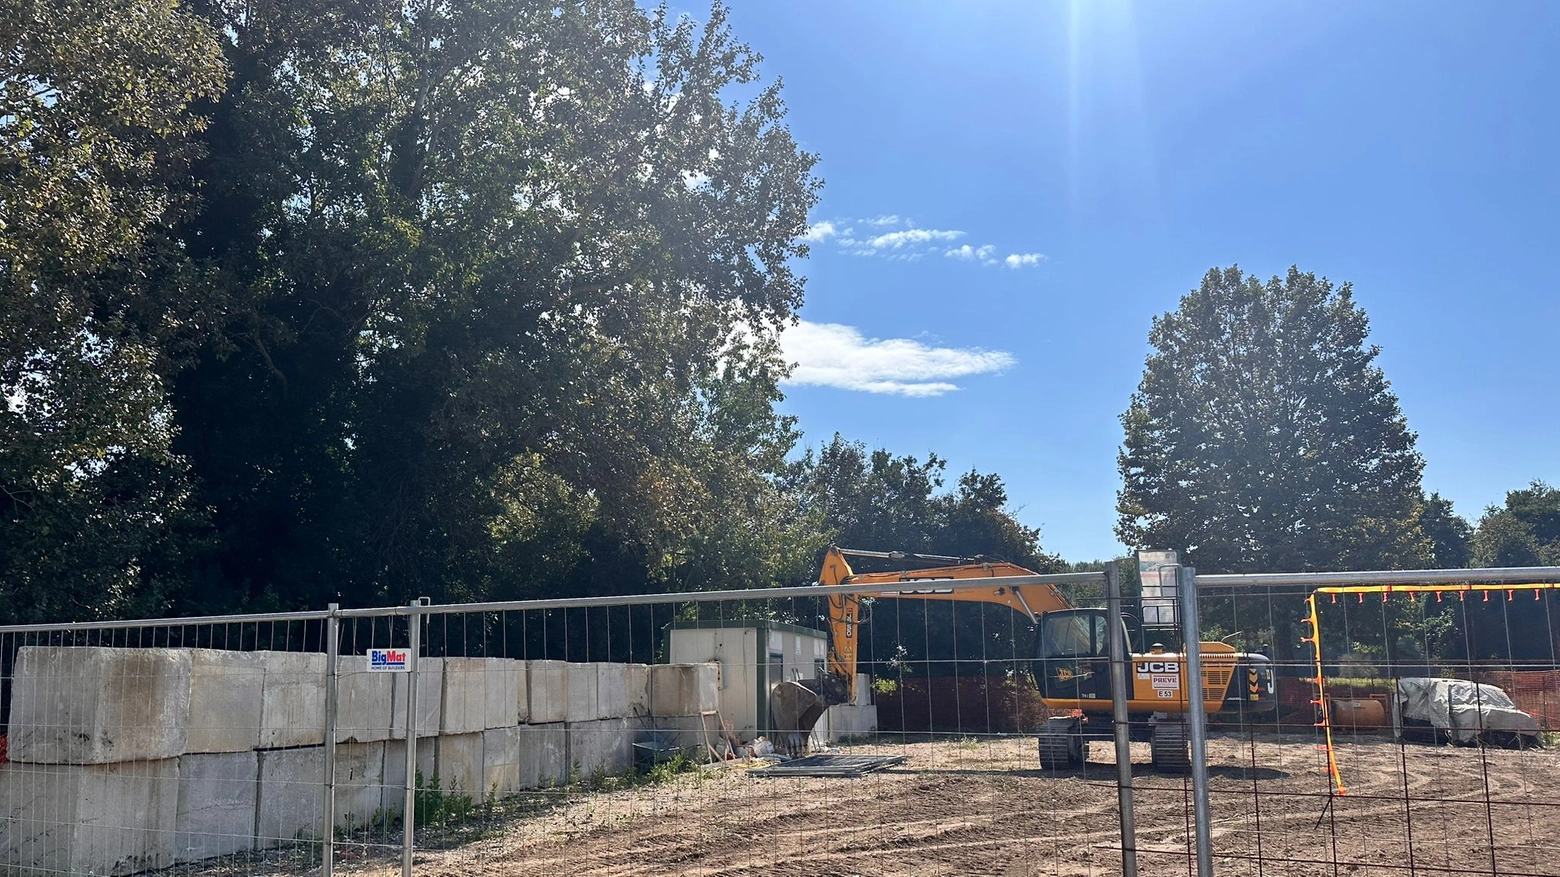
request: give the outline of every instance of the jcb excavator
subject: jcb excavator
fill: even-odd
[[[1054,713],[1067,713],[1047,719],[1039,737],[1039,761],[1045,768],[1068,768],[1087,760],[1088,740],[1110,738],[1112,697],[1107,636],[1109,617],[1103,608],[1074,608],[1054,585],[997,586],[987,589],[938,590],[934,583],[939,580],[1037,575],[1014,564],[969,558],[849,550],[831,547],[825,555],[817,585],[862,585],[860,592],[828,595],[830,636],[825,676],[781,683],[770,695],[771,722],[784,745],[801,745],[827,707],[849,701],[856,687],[858,649],[864,599],[912,599],[1001,604],[1025,616],[1037,628],[1029,667],[1044,704]],[[1135,619],[1124,620],[1130,656],[1127,703],[1132,736],[1150,740],[1153,764],[1164,769],[1184,769],[1189,763],[1184,718],[1192,707],[1212,713],[1225,709],[1227,701],[1238,700],[1257,710],[1276,704],[1271,660],[1259,653],[1242,653],[1223,642],[1201,642],[1202,675],[1194,694],[1188,688],[1182,655],[1147,643],[1143,626]],[[943,564],[938,566],[890,572],[854,573],[846,557],[850,556]]]

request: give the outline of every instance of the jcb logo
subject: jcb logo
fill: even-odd
[[[1179,673],[1179,663],[1175,661],[1141,661],[1136,664],[1136,672],[1140,674],[1157,674],[1161,673],[1174,674]]]

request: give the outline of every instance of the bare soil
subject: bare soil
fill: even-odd
[[[908,755],[905,766],[859,779],[756,778],[739,768],[714,768],[658,785],[611,792],[557,791],[554,805],[491,827],[484,837],[446,849],[418,851],[416,873],[428,877],[462,875],[621,877],[659,875],[822,877],[989,875],[993,877],[1077,877],[1122,873],[1112,747],[1096,742],[1087,768],[1062,777],[1038,770],[1033,736],[849,746],[842,752]],[[1214,851],[1219,875],[1459,874],[1560,875],[1560,750],[1527,751],[1406,745],[1369,737],[1340,741],[1338,756],[1347,794],[1332,795],[1316,739],[1309,735],[1244,737],[1228,732],[1210,743]],[[1189,841],[1192,807],[1188,778],[1150,769],[1146,744],[1133,746],[1140,874],[1194,874]],[[399,862],[369,848],[343,847],[338,874],[399,875]]]

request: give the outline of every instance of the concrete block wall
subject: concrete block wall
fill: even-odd
[[[28,874],[96,874],[114,877],[167,867],[175,863],[178,778],[178,758],[134,762],[78,765],[11,762],[0,767],[0,840],[0,871]]]
[[[174,862],[185,863],[225,855],[253,848],[258,788],[258,755],[255,751],[220,753],[188,754],[179,759]]]
[[[323,810],[325,656],[314,654],[203,650],[25,647],[18,652],[9,738],[11,762],[0,771],[0,872],[130,874],[255,848],[269,848],[318,838]],[[716,704],[719,673],[717,665],[580,664],[483,658],[420,660],[416,763],[426,782],[437,773],[442,789],[470,795],[474,800],[566,783],[577,776],[628,771],[645,722],[677,728]],[[341,656],[339,665],[335,811],[337,827],[364,826],[381,810],[397,815],[404,805],[406,782],[404,724],[409,675],[368,671],[365,657]]]
[[[267,660],[264,654],[207,649],[188,650],[191,664],[190,679],[189,718],[184,753],[225,753],[242,752],[260,748],[260,729],[262,725],[263,694]]]
[[[47,764],[96,764],[173,758],[185,752],[189,719],[192,663],[189,651],[170,649],[119,649],[80,647],[24,647],[18,650],[13,689],[9,757],[13,761]]]
[[[650,714],[655,717],[658,726],[673,731],[678,746],[691,753],[703,753],[707,740],[717,742],[721,736],[721,726],[715,718],[706,719],[701,713],[719,709],[720,667],[717,663],[652,665],[648,667],[646,696]]]

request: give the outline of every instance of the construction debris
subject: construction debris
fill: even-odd
[[[761,777],[823,777],[856,778],[906,762],[907,756],[823,755],[808,756],[750,771],[750,775]]]

